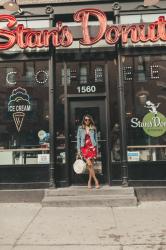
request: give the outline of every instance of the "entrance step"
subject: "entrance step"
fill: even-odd
[[[103,186],[99,189],[91,188],[93,189],[88,190],[87,187],[77,186],[70,186],[72,187],[53,189],[47,189],[46,188],[44,197],[42,201],[42,206],[65,207],[109,207],[132,206],[136,206],[137,204],[137,200],[134,192],[134,188],[132,187],[119,187]]]

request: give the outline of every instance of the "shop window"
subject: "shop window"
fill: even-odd
[[[16,62],[8,63],[0,63],[0,90],[0,144],[0,165],[14,165],[21,164],[19,165],[38,164],[49,164],[49,125],[48,116],[49,112],[48,107],[48,61],[28,61],[20,62]]]
[[[136,58],[135,62],[136,64],[134,69],[135,73],[135,77],[136,77],[138,82],[143,82],[147,80],[147,75],[146,70],[147,72],[146,68],[147,70],[147,64],[144,57],[143,56],[139,56],[137,57]]]
[[[166,57],[158,55],[151,55],[146,56],[141,56],[142,63],[140,63],[140,56],[128,57],[126,64],[131,66],[133,69],[133,71],[138,73],[138,79],[141,84],[138,84],[135,73],[133,80],[125,84],[126,111],[127,129],[128,158],[128,161],[162,161],[166,160],[166,115],[165,111],[166,101],[165,95],[166,91],[165,68],[166,68]],[[147,74],[146,72],[150,72]]]
[[[64,66],[62,63],[62,69],[61,67],[60,72],[62,72],[62,79],[63,85],[61,86],[64,86],[65,79],[64,77],[67,77],[66,82],[67,80],[67,93],[70,94],[79,94],[77,95],[83,94],[90,95],[96,93],[101,93],[105,92],[104,70],[105,64],[103,61],[81,61],[83,62],[77,61],[72,61],[74,62],[70,62],[66,63],[67,72],[66,76],[64,76],[64,72],[63,68]],[[56,76],[59,73],[57,72]]]
[[[109,78],[110,94],[110,120],[111,124],[110,125],[111,147],[110,151],[111,157],[112,162],[119,162],[121,158],[120,149],[120,128],[119,117],[118,112],[119,114],[118,105],[118,97],[117,80],[118,82],[117,67],[115,63],[114,64],[115,60],[113,58],[112,60],[108,62],[108,74]]]
[[[140,82],[144,82],[146,79],[145,71],[146,73],[144,65],[138,65],[137,71],[138,81]]]
[[[88,69],[86,65],[80,65],[80,84],[87,84],[88,80]]]
[[[76,68],[71,68],[70,71],[71,84],[77,80],[77,72]]]

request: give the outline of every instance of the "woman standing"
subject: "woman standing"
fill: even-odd
[[[77,151],[78,155],[82,155],[82,156],[86,162],[89,172],[88,189],[92,188],[92,178],[94,179],[95,185],[98,190],[99,186],[100,188],[99,183],[96,177],[94,169],[94,159],[96,159],[97,155],[97,131],[93,120],[91,116],[87,114],[87,115],[84,116],[82,121],[82,125],[78,127],[77,136]]]

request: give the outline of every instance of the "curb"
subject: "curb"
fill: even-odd
[[[32,189],[28,190],[22,189],[24,190],[0,190],[0,203],[19,203],[24,202],[39,203],[41,202],[44,196],[44,189]]]

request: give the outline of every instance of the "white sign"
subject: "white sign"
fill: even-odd
[[[50,154],[38,154],[38,164],[49,164],[50,162]]]
[[[95,93],[96,91],[96,86],[91,86],[87,85],[89,86],[79,86],[77,87],[78,93]]]
[[[128,151],[127,153],[128,157],[128,161],[139,161],[140,159],[140,152],[138,151]]]

